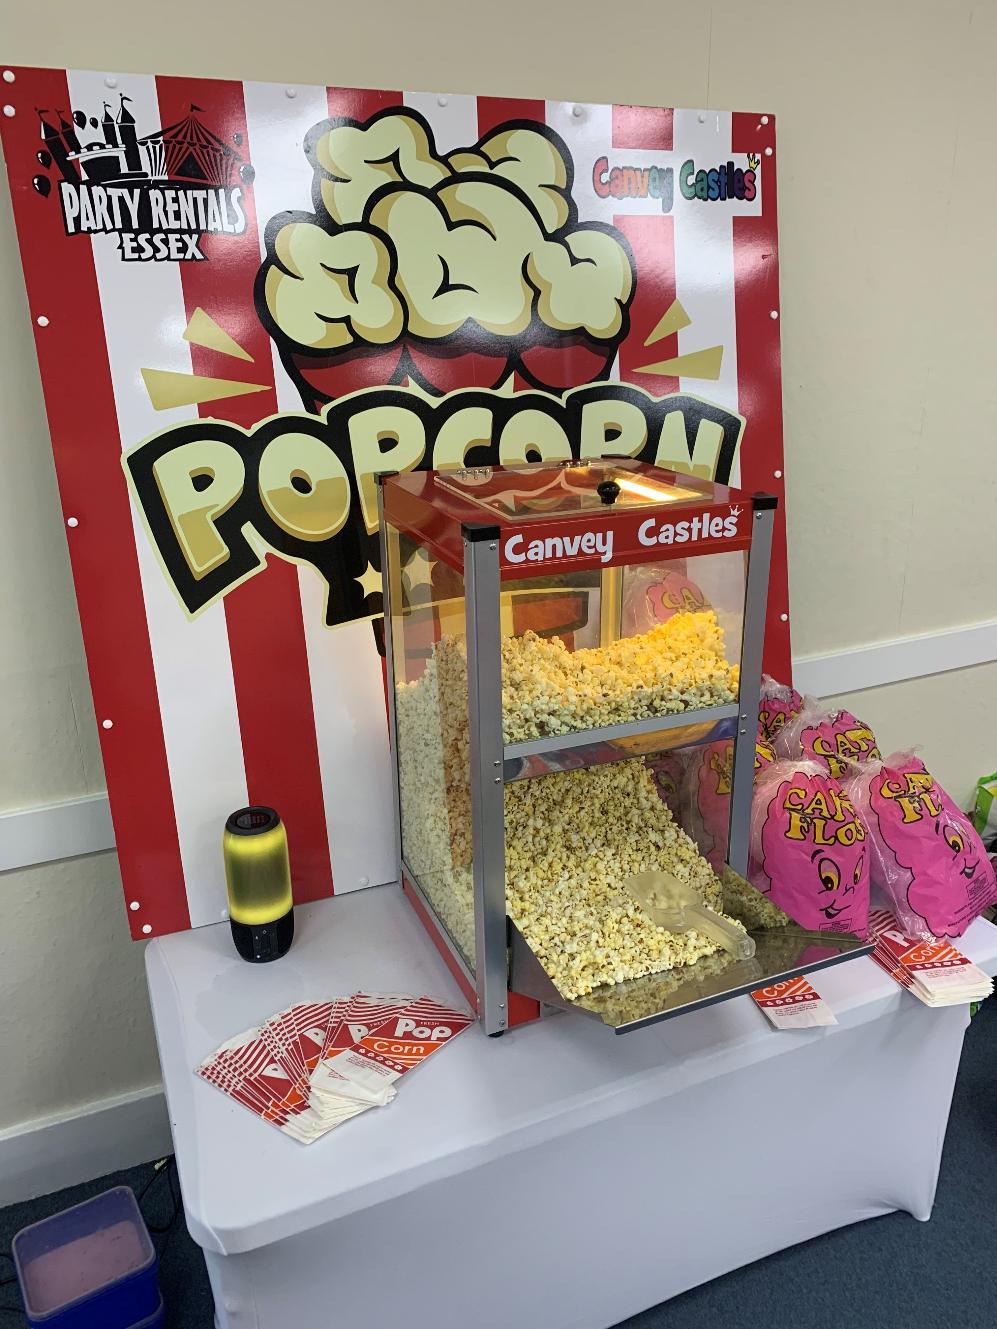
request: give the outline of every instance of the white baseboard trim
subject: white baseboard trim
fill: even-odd
[[[162,1158],[173,1151],[172,1140],[164,1092],[158,1085],[146,1089],[92,1103],[74,1111],[43,1118],[0,1132],[0,1207],[45,1195],[101,1176],[106,1173]]]
[[[997,619],[961,627],[903,637],[826,654],[798,657],[794,661],[794,682],[800,690],[818,697],[832,697],[957,669],[997,661]],[[114,837],[106,793],[0,814],[0,872],[114,848]]]
[[[961,627],[914,635],[830,653],[794,659],[794,684],[802,691],[822,698],[865,690],[912,679],[997,661],[997,619]]]

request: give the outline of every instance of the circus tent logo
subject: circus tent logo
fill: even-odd
[[[141,135],[125,94],[120,94],[116,110],[105,100],[101,117],[75,109],[69,117],[60,109],[37,108],[42,145],[36,156],[42,171],[32,179],[35,189],[44,197],[50,196],[55,177],[66,235],[116,234],[123,261],[204,261],[202,241],[204,234],[241,235],[246,229],[245,192],[255,178],[253,168],[240,152],[241,135],[235,134],[231,143],[218,136],[200,119],[204,109],[192,103],[182,120]]]

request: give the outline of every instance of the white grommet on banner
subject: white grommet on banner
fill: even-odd
[[[67,523],[66,523],[68,527],[75,529],[79,524],[78,518],[74,516],[67,518]]]
[[[763,125],[767,125],[769,122],[769,117],[766,115],[762,115],[759,122]]]
[[[102,727],[106,730],[110,730],[113,726],[113,721],[110,719],[106,719],[102,721]]]
[[[138,911],[140,907],[140,903],[137,901],[131,901],[129,907],[131,911]]]
[[[779,313],[778,310],[770,310],[770,318],[776,321],[779,317]]]
[[[3,71],[3,80],[8,83],[13,83],[16,77],[13,70],[8,69]]]
[[[36,320],[37,325],[43,328],[48,327],[50,321],[47,316],[41,315]]]
[[[152,932],[152,926],[149,924],[145,924],[142,928],[143,934],[147,935]]]
[[[769,156],[773,156],[773,149],[770,147],[766,147],[764,150],[764,155]]]
[[[290,99],[294,99],[297,95],[297,88],[285,88],[285,93],[286,97]]]
[[[572,113],[573,117],[577,118],[581,118],[583,114],[583,106],[576,104],[572,108]]]
[[[774,470],[774,477],[778,479],[778,478],[782,478],[783,473],[781,469]]]
[[[11,118],[16,114],[15,107],[9,103],[3,106],[3,112],[6,117]]]
[[[789,616],[788,613],[782,613],[780,616],[781,621],[785,622],[788,621]]]
[[[437,105],[442,108],[448,106],[448,98],[445,96],[439,96],[437,99]]]

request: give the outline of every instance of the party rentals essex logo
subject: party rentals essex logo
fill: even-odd
[[[202,237],[206,234],[241,235],[246,227],[244,195],[253,178],[253,168],[237,150],[241,134],[227,144],[200,120],[201,107],[192,104],[182,120],[140,136],[127,94],[120,94],[116,114],[105,100],[101,118],[74,109],[68,119],[62,110],[38,109],[43,146],[36,155],[42,170],[31,181],[39,195],[50,196],[54,176],[66,235],[116,234],[123,261],[203,261]]]

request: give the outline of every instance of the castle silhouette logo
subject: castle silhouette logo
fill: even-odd
[[[204,261],[201,239],[206,234],[242,234],[247,226],[243,198],[254,177],[253,167],[240,154],[241,135],[236,134],[231,145],[212,132],[199,118],[202,108],[192,103],[184,119],[140,137],[127,94],[120,94],[116,114],[105,100],[101,118],[76,109],[68,119],[62,110],[37,108],[43,145],[36,155],[42,170],[31,182],[40,195],[49,197],[55,175],[66,235],[116,234],[124,261]]]

